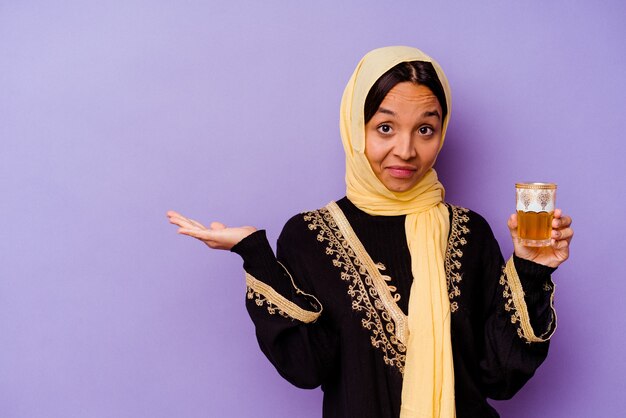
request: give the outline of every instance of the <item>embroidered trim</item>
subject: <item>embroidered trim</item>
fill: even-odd
[[[450,302],[450,309],[452,313],[458,311],[458,303],[455,299],[459,297],[461,293],[459,285],[462,280],[461,268],[462,266],[461,259],[463,255],[462,247],[466,245],[467,241],[465,237],[470,231],[466,224],[469,222],[468,209],[451,205],[447,205],[452,213],[451,223],[444,264],[446,273],[448,294]]]
[[[302,308],[281,295],[269,285],[257,279],[253,276],[246,272],[247,296],[249,300],[255,299],[256,305],[260,307],[266,304],[268,312],[273,315],[277,313],[283,317],[297,320],[307,324],[316,321],[321,314],[323,309],[317,298],[302,291],[296,286],[291,275],[283,265],[283,268],[290,278],[293,286],[298,294],[312,299],[311,304],[316,311],[309,311]]]
[[[556,329],[556,315],[553,304],[555,286],[547,284],[543,287],[544,291],[551,291],[550,302],[550,307],[552,311],[552,321],[546,332],[537,337],[530,322],[529,314],[527,308],[524,298],[524,292],[514,264],[512,256],[507,262],[503,270],[499,283],[504,287],[503,296],[506,300],[505,305],[505,311],[511,312],[511,321],[513,324],[520,323],[517,332],[519,337],[529,342],[544,342],[550,339]]]
[[[403,327],[402,320],[397,321],[400,327],[396,325],[395,319],[387,308],[393,302],[393,306],[399,298],[398,294],[392,294],[396,289],[387,285],[388,276],[382,276],[379,270],[384,270],[384,266],[374,263],[369,256],[365,257],[361,254],[362,245],[348,223],[334,218],[333,213],[342,212],[336,204],[332,201],[327,207],[319,210],[305,213],[303,218],[308,224],[309,230],[317,232],[317,241],[326,244],[325,253],[332,257],[333,265],[341,269],[340,278],[348,284],[348,294],[352,300],[352,309],[363,314],[361,321],[362,326],[371,332],[370,340],[373,347],[382,350],[385,363],[397,367],[403,374],[406,357],[406,347],[397,335],[402,337],[402,330],[399,335],[397,329]],[[358,252],[353,246],[356,242],[360,243]],[[341,228],[352,238],[348,241]]]
[[[375,263],[371,258],[356,235],[342,211],[335,202],[330,202],[327,207],[341,233],[355,253],[357,258],[365,268],[369,277],[371,279],[381,301],[395,324],[395,335],[402,344],[408,343],[409,328],[408,327],[408,317],[404,314],[396,303],[400,298],[399,294],[392,295],[392,291],[397,289],[392,286],[388,286],[387,282],[391,281],[391,277],[382,275],[379,271],[385,269],[384,265]]]

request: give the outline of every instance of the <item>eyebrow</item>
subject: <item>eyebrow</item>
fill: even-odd
[[[396,113],[391,110],[381,107],[380,106],[376,113],[381,113],[388,114],[394,116],[396,116]]]
[[[423,117],[426,117],[435,116],[440,119],[442,118],[437,110],[432,110],[434,111],[427,111],[422,114]]]
[[[440,119],[441,119],[441,116],[437,110],[433,110],[431,111],[427,111],[422,114],[422,117],[429,117],[434,116]],[[381,113],[388,114],[393,116],[397,116],[395,112],[389,109],[384,108],[380,106],[376,113]]]

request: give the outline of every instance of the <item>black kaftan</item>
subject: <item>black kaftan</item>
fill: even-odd
[[[296,215],[287,222],[279,238],[275,257],[263,231],[257,231],[232,248],[243,257],[247,280],[247,308],[254,324],[261,349],[283,377],[298,387],[313,388],[321,385],[324,393],[323,417],[328,418],[399,418],[406,347],[402,342],[400,331],[405,325],[412,279],[410,256],[405,233],[404,216],[371,216],[356,208],[346,197],[336,202],[361,243],[346,238],[327,208]],[[549,339],[556,326],[556,317],[552,305],[554,287],[550,277],[553,269],[514,257],[506,267],[497,243],[487,222],[479,214],[449,204],[450,230],[445,260],[452,319],[451,326],[457,417],[498,417],[485,398],[507,399],[517,392],[535,372],[547,355]],[[368,254],[364,255],[358,249],[360,243]]]

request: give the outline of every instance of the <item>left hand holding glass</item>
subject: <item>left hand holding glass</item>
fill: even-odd
[[[562,209],[555,209],[552,224],[551,241],[550,246],[540,247],[533,247],[525,246],[518,241],[518,231],[517,214],[513,214],[509,217],[508,224],[514,246],[514,252],[519,257],[533,262],[551,267],[557,267],[569,257],[569,248],[573,233],[571,226],[572,221],[571,217],[562,214]]]

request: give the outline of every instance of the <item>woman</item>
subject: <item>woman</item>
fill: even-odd
[[[557,325],[552,303],[554,287],[549,276],[558,265],[567,259],[572,236],[571,219],[555,210],[551,247],[525,248],[516,239],[517,215],[512,215],[508,222],[516,253],[505,263],[487,222],[475,212],[443,203],[444,190],[432,167],[443,144],[450,113],[450,95],[447,79],[437,63],[419,50],[406,47],[392,47],[373,50],[362,59],[345,89],[341,107],[341,134],[346,156],[347,196],[320,209],[294,216],[285,226],[278,241],[276,258],[263,232],[251,227],[229,228],[215,222],[208,228],[175,212],[167,212],[171,222],[180,227],[179,232],[200,239],[212,248],[228,249],[243,256],[247,285],[247,309],[255,324],[260,347],[282,376],[303,389],[321,386],[324,391],[324,417],[498,417],[485,398],[504,399],[511,397],[532,375],[547,355],[549,339]]]

